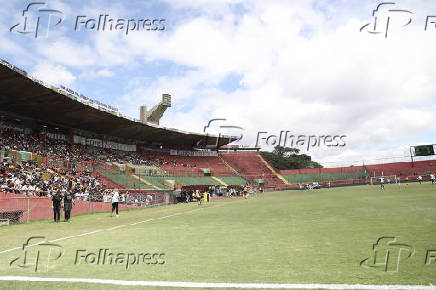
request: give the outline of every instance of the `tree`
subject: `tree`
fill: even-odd
[[[295,148],[285,147],[277,145],[277,146],[274,147],[273,153],[279,156],[284,157],[288,157],[293,155],[297,155],[300,151],[299,149]]]
[[[304,154],[300,154],[300,149],[296,148],[285,147],[277,145],[272,152],[261,151],[262,156],[268,160],[274,167],[280,170],[294,169],[311,168],[322,168],[322,165],[312,160],[310,155]]]

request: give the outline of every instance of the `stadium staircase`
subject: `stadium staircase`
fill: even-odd
[[[241,176],[233,167],[222,158],[221,153],[218,157],[224,165],[232,171],[235,175],[240,176]]]
[[[150,185],[139,179],[135,178],[131,175],[129,174],[111,173],[105,172],[107,173],[101,172],[100,173],[100,174],[127,189],[154,189],[152,185]]]
[[[274,169],[271,165],[269,167],[260,157],[258,153],[222,153],[221,157],[245,179],[251,183],[256,185],[256,179],[263,179],[266,186],[283,186],[287,184],[283,180],[279,178]]]
[[[159,166],[156,162],[151,162],[153,166],[154,167],[160,171],[160,172],[164,172],[164,169]]]
[[[181,156],[171,155],[168,153],[143,153],[147,156],[151,156],[154,160],[151,162],[162,171],[165,171],[171,175],[184,176],[203,176],[202,168],[209,169],[212,171],[215,176],[229,176],[233,175],[232,170],[227,167],[217,156]],[[156,159],[165,164],[158,164]]]
[[[159,187],[154,185],[142,177],[140,177],[134,174],[132,174],[132,177],[150,186],[154,188],[155,189],[160,190],[163,189]]]
[[[110,179],[99,173],[95,172],[96,175],[101,179],[106,186],[106,188],[111,189],[115,189],[113,188],[120,189],[124,189],[125,187],[117,183]]]
[[[218,181],[221,185],[226,186],[228,186],[228,184],[227,184],[219,178],[215,177],[216,176],[211,176],[214,180]]]
[[[258,154],[259,157],[262,161],[271,171],[274,174],[286,184],[289,184],[287,180],[280,174],[276,171],[274,167],[266,160],[265,159],[261,154]]]

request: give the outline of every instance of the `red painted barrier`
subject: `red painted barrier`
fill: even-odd
[[[21,215],[19,219],[20,222],[26,222],[28,218],[30,222],[41,219],[46,219],[53,218],[52,202],[51,198],[43,197],[28,196],[20,194],[16,194],[0,193],[0,214],[13,216],[21,212]],[[111,202],[98,202],[75,200],[71,214],[72,216],[80,214],[99,212],[107,212],[111,211]],[[137,206],[127,206],[124,204],[119,204],[119,209],[122,210]],[[63,216],[62,211],[61,214]]]
[[[393,163],[379,164],[360,166],[355,166],[332,168],[316,168],[304,169],[282,170],[281,169],[280,174],[284,175],[299,174],[313,174],[332,173],[336,173],[358,171],[362,171],[367,170],[368,175],[382,175],[382,171],[384,175],[398,175],[405,176],[410,175],[410,176],[427,173],[427,171],[436,171],[436,160],[427,160],[425,161],[415,161],[412,166],[412,162],[397,162]]]

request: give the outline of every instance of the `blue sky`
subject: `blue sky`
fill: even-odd
[[[401,27],[407,15],[392,16],[389,37],[359,31],[362,26],[373,21],[372,12],[380,2],[376,1],[234,1],[203,0],[145,1],[45,1],[47,8],[62,11],[63,22],[37,38],[9,31],[13,25],[23,22],[22,11],[31,1],[17,1],[4,2],[0,11],[0,57],[24,69],[36,77],[55,85],[65,85],[92,98],[119,108],[123,114],[138,118],[140,105],[152,106],[160,100],[162,92],[173,95],[173,107],[167,111],[162,121],[163,126],[201,133],[205,123],[212,118],[226,118],[230,124],[245,128],[243,143],[254,145],[258,131],[267,131],[277,135],[282,129],[308,135],[347,134],[347,146],[339,149],[315,148],[310,151],[316,161],[346,164],[359,160],[402,156],[410,144],[436,143],[435,53],[436,27],[424,32],[426,16],[436,14],[436,5],[428,1],[396,1],[396,8],[413,10],[413,22],[405,27]],[[164,19],[165,31],[134,31],[126,35],[124,31],[98,31],[86,30],[74,31],[76,17],[97,18],[102,13],[114,19]],[[29,19],[37,13],[36,7]]]

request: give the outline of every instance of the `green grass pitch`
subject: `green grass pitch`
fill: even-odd
[[[27,249],[29,260],[23,264],[24,250],[18,249],[0,254],[0,276],[23,276],[77,278],[92,278],[122,280],[251,283],[396,284],[436,284],[436,262],[432,255],[436,257],[436,184],[386,185],[386,191],[376,186],[362,186],[303,191],[287,191],[258,194],[247,199],[233,198],[218,200],[199,206],[193,203],[132,210],[121,212],[119,218],[109,217],[108,213],[74,216],[70,223],[56,223],[46,220],[25,224],[0,227],[0,251],[22,246],[29,237],[42,236],[49,241],[64,238],[53,243],[62,247],[63,256],[54,261],[58,247],[53,248],[49,256],[46,248],[40,245]],[[397,238],[396,243],[407,250],[394,251],[398,245],[387,246],[392,250],[390,258],[388,271],[382,266],[366,267],[359,265],[364,259],[373,256],[373,244],[382,236]],[[106,285],[38,282],[0,282],[0,289],[46,289],[50,288],[81,289],[94,286],[100,289],[135,288]],[[124,258],[110,264],[92,263],[92,255],[88,257],[88,264],[83,256],[92,253],[98,253],[100,249],[108,249],[107,253],[124,254]],[[39,270],[35,272],[34,262],[36,250],[40,248]],[[132,254],[138,262],[126,266],[127,254]],[[157,258],[149,258],[154,253],[165,254]],[[15,258],[19,258],[15,263],[10,264]]]

